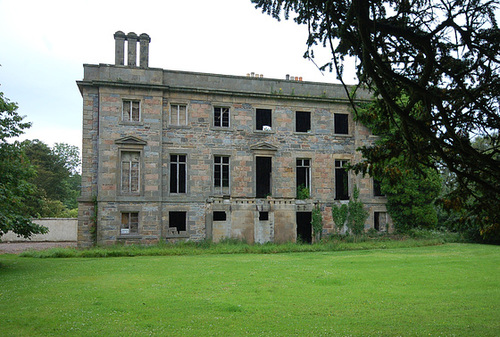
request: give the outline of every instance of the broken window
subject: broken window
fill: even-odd
[[[221,194],[229,194],[229,171],[230,173],[229,166],[229,156],[214,156],[214,192]]]
[[[264,198],[271,195],[271,181],[272,161],[272,157],[256,157],[256,198]]]
[[[349,127],[348,126],[348,114],[335,113],[334,116],[334,133],[337,134],[348,134]]]
[[[122,109],[122,119],[123,121],[132,122],[139,122],[140,120],[140,103],[139,101],[131,100],[123,100]]]
[[[170,109],[170,125],[179,126],[183,126],[187,125],[187,109],[186,105],[175,104],[171,104]]]
[[[349,200],[349,194],[348,173],[346,168],[348,163],[348,160],[335,160],[335,200]]]
[[[374,196],[384,196],[383,192],[381,190],[381,182],[379,180],[375,179],[373,179],[373,192]]]
[[[374,229],[378,231],[387,229],[387,212],[374,212]]]
[[[169,228],[176,228],[177,232],[185,232],[187,227],[186,222],[186,212],[184,211],[173,211],[169,212]]]
[[[139,193],[140,175],[140,153],[138,152],[127,151],[121,152],[121,190],[120,188],[122,194],[135,194]]]
[[[225,107],[214,107],[214,127],[221,127],[228,128],[230,125],[230,119],[229,108]]]
[[[170,155],[170,193],[186,193],[186,155]]]
[[[136,234],[138,233],[138,213],[136,212],[124,212],[122,213],[121,214],[121,224],[120,233],[121,235]]]
[[[310,159],[296,159],[296,178],[297,198],[301,199],[305,199],[309,198],[311,183]]]
[[[213,221],[226,221],[226,212],[224,211],[214,211],[213,214]]]
[[[311,129],[311,114],[310,112],[300,111],[296,111],[296,132],[309,132]]]
[[[258,130],[271,131],[272,127],[272,110],[270,109],[256,109],[256,130]]]
[[[264,211],[260,211],[262,212],[259,212],[259,221],[268,221],[269,219],[269,212]]]

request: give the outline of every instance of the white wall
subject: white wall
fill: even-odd
[[[10,242],[33,241],[77,241],[77,226],[78,220],[75,218],[45,218],[41,219],[34,219],[33,222],[46,227],[50,230],[47,234],[43,234],[33,235],[30,240],[22,237],[17,237],[17,235],[12,232],[9,232],[1,237],[0,240],[3,242],[12,241]]]

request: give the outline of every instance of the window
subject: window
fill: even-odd
[[[183,126],[187,125],[187,109],[186,105],[172,104],[171,103],[170,110],[170,125],[179,126]]]
[[[296,132],[309,132],[311,129],[311,113],[309,112],[300,111],[296,111]]]
[[[126,194],[138,194],[140,191],[139,187],[140,185],[140,152],[133,152],[125,151],[121,153],[121,193]]]
[[[272,161],[272,157],[256,157],[256,198],[264,198],[271,195],[271,183]]]
[[[348,134],[349,129],[348,126],[348,114],[336,114],[338,113],[334,114],[334,133],[337,134]]]
[[[383,230],[387,230],[387,213],[385,212],[374,212],[374,229],[378,231]]]
[[[225,107],[214,107],[214,127],[221,127],[228,128],[230,125],[230,119],[229,108]]]
[[[378,180],[374,178],[373,181],[373,192],[374,196],[384,196],[384,195],[381,190],[381,182]]]
[[[214,156],[214,192],[222,194],[229,194],[229,156]]]
[[[180,211],[173,211],[169,212],[169,228],[176,228],[177,232],[185,232],[187,227],[186,222],[186,212]]]
[[[264,211],[260,211],[259,214],[259,221],[268,221],[269,219],[269,212]]]
[[[123,212],[125,213],[121,213],[121,223],[120,234],[122,235],[137,234],[138,232],[138,213],[136,212]]]
[[[214,211],[213,214],[213,221],[226,221],[226,212],[224,211]]]
[[[348,173],[345,167],[346,167],[349,161],[343,160],[335,160],[335,200],[349,200],[349,194],[348,189],[349,191],[348,180]]]
[[[256,109],[256,130],[272,131],[272,110],[270,109]]]
[[[310,163],[310,159],[296,159],[296,176],[297,198],[300,199],[307,199],[309,196],[311,184],[311,176]]]
[[[170,155],[170,193],[186,193],[186,155]]]
[[[139,101],[129,100],[123,100],[122,109],[122,120],[128,122],[139,122],[140,120],[140,103]]]

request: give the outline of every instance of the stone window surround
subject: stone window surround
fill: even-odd
[[[310,110],[306,109],[295,109],[293,112],[293,127],[294,133],[296,133],[302,135],[312,135],[313,131],[313,114]],[[297,131],[297,113],[299,112],[304,112],[309,113],[309,119],[310,129],[307,131]]]
[[[131,125],[143,125],[142,108],[142,102],[141,98],[129,96],[123,96],[121,99],[122,104],[121,105],[121,113],[120,124]],[[137,121],[133,120],[127,120],[125,115],[124,112],[124,108],[125,102],[138,102],[139,104],[139,118]]]
[[[215,179],[215,157],[228,157],[229,159],[229,186],[227,187],[228,193],[220,193],[220,189],[218,192],[217,190],[221,187],[216,187],[215,185],[215,181],[216,180],[212,180],[212,191],[214,195],[231,195],[231,180],[232,176],[231,171],[232,167],[231,162],[231,154],[226,152],[227,153],[222,153],[225,151],[218,151],[217,153],[213,153],[212,160],[212,170],[211,175],[213,179]]]
[[[142,238],[141,231],[141,212],[138,207],[123,206],[119,206],[118,210],[119,214],[119,218],[118,221],[119,222],[118,229],[118,233],[117,238],[120,239],[128,240],[133,239],[140,239]],[[122,234],[121,232],[122,222],[122,214],[124,214],[125,213],[137,213],[138,217],[138,224],[137,233]]]
[[[170,101],[168,104],[168,127],[175,128],[187,128],[190,126],[189,119],[189,106],[190,106],[188,101],[176,100],[174,101]],[[172,124],[172,113],[173,115],[172,107],[174,106],[184,106],[186,110],[185,114],[186,124],[181,124],[183,125],[177,124]]]
[[[354,121],[352,119],[352,114],[348,112],[333,112],[332,117],[332,123],[333,127],[332,132],[336,137],[350,137],[353,135],[353,131],[352,126],[354,125]],[[336,133],[335,130],[335,115],[347,115],[347,124],[348,122],[347,129],[347,133]]]
[[[253,108],[253,131],[256,133],[261,133],[270,134],[275,133],[276,125],[277,125],[276,120],[276,116],[275,109],[272,108],[274,107],[262,105],[258,105]],[[258,110],[261,109],[271,110],[271,129],[270,131],[257,129],[257,110]]]
[[[121,146],[118,150],[119,154],[118,155],[117,170],[118,174],[116,175],[117,179],[116,183],[118,187],[117,194],[121,196],[143,196],[143,182],[144,180],[142,176],[144,171],[143,149],[133,146]],[[138,191],[134,193],[130,192],[128,193],[122,191],[122,154],[127,152],[135,152],[139,154],[139,178],[138,176],[139,181],[138,183],[139,187]]]
[[[189,179],[189,163],[190,157],[188,153],[184,152],[170,152],[171,153],[168,153],[167,178],[167,187],[168,195],[171,196],[177,196],[183,198],[185,198],[188,194],[189,196],[189,186],[190,188]],[[186,160],[185,161],[185,192],[182,193],[178,192],[170,192],[171,190],[170,181],[171,167],[172,163],[171,158],[172,155],[181,156],[185,156]]]

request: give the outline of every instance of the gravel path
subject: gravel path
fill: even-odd
[[[30,249],[37,250],[42,250],[57,247],[76,247],[78,243],[74,242],[39,242],[29,241],[27,242],[10,242],[0,243],[0,254],[17,254]]]

